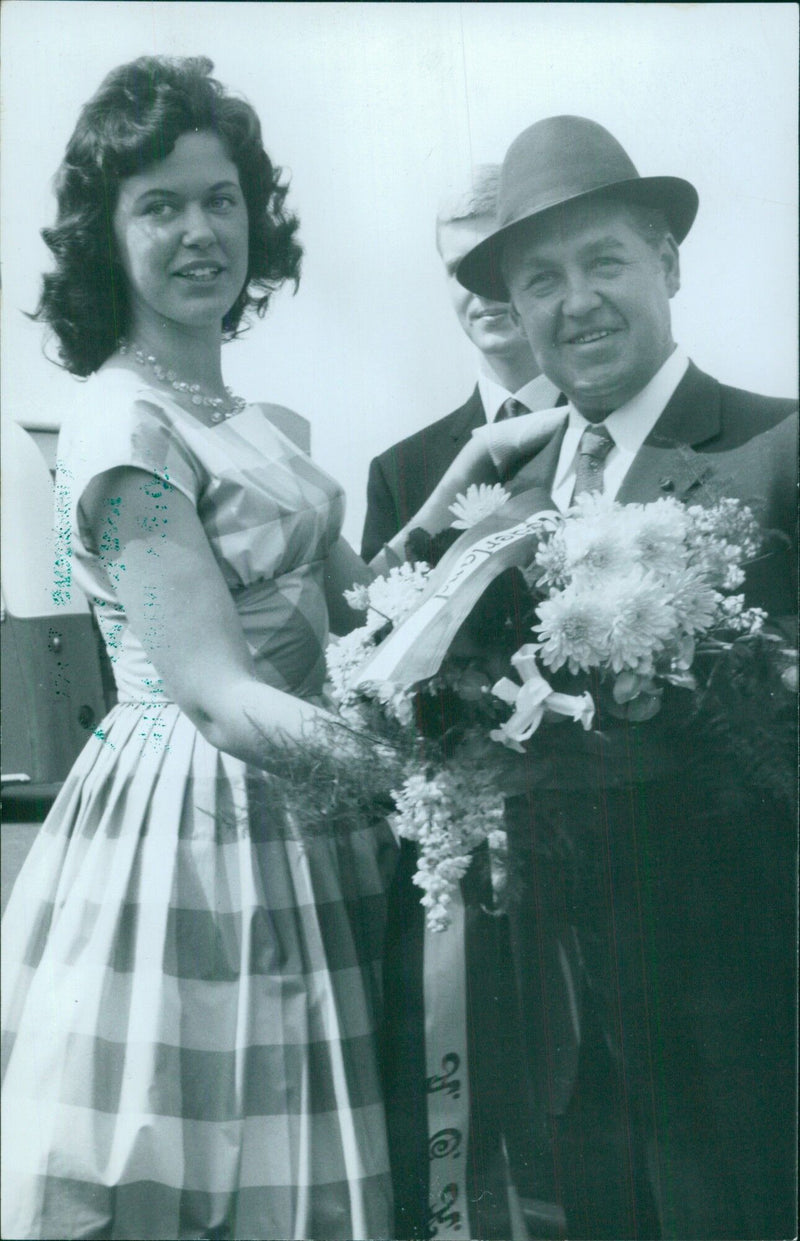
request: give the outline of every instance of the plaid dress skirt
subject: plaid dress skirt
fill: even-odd
[[[395,859],[388,827],[295,840],[275,808],[281,793],[264,776],[210,745],[174,703],[131,693],[148,681],[130,634],[110,644],[121,697],[80,755],[37,838],[12,894],[4,921],[3,1229],[7,1238],[388,1238],[392,1231],[388,1158],[376,1049],[386,884]],[[314,615],[315,575],[298,566],[277,577],[284,614]],[[254,614],[266,615],[262,587],[241,586],[252,633]]]

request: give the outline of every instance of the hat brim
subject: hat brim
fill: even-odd
[[[688,233],[695,219],[699,203],[697,191],[691,183],[676,177],[639,177],[604,185],[545,205],[501,227],[466,254],[457,268],[456,277],[465,288],[487,299],[507,302],[510,298],[502,267],[502,255],[505,244],[510,235],[524,228],[531,230],[533,220],[544,220],[552,212],[568,203],[591,198],[627,201],[663,209],[676,242],[680,244]]]

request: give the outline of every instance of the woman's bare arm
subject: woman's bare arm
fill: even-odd
[[[259,681],[233,601],[192,503],[177,490],[154,485],[152,477],[137,469],[123,468],[108,472],[95,481],[89,496],[93,529],[103,532],[104,566],[128,618],[129,623],[161,677],[167,695],[177,703],[212,745],[258,766],[264,739],[298,741],[308,736],[320,722],[334,723],[334,718],[313,705]]]

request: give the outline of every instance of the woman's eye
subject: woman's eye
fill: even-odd
[[[171,203],[164,201],[154,201],[146,205],[143,214],[160,219],[169,218],[174,211],[174,207]]]
[[[224,212],[232,210],[236,202],[232,195],[215,195],[209,202],[209,207],[216,212]]]

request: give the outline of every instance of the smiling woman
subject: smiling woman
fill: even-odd
[[[259,121],[252,109],[207,76],[211,63],[203,58],[143,58],[112,72],[81,113],[55,182],[60,214],[55,225],[41,233],[57,261],[55,270],[45,275],[37,318],[51,326],[59,339],[59,356],[66,368],[78,376],[90,375],[112,355],[121,336],[131,336],[131,287],[122,262],[120,229],[134,226],[133,197],[155,191],[139,205],[140,238],[175,237],[169,226],[182,216],[192,246],[183,261],[207,256],[211,220],[218,230],[227,216],[226,197],[235,216],[243,209],[246,220],[246,266],[232,302],[220,311],[224,339],[236,335],[245,309],[264,315],[273,292],[288,279],[298,285],[302,252],[296,240],[297,219],[283,212],[287,188],[263,147]],[[213,167],[200,173],[188,170],[184,139],[204,158],[213,144]],[[198,222],[195,212],[203,214],[198,243],[191,238]],[[225,183],[215,195],[219,178]]]
[[[39,314],[56,332],[67,369],[89,378],[74,416],[65,419],[59,442],[60,536],[72,581],[90,600],[113,667],[119,701],[90,734],[17,879],[4,925],[4,1037],[12,1047],[3,1081],[3,1184],[3,1236],[386,1238],[392,1234],[388,1164],[375,1041],[384,890],[395,846],[381,821],[301,843],[284,817],[281,784],[264,772],[265,739],[299,744],[318,729],[340,741],[344,734],[321,697],[329,619],[326,596],[368,571],[340,541],[342,489],[276,427],[275,409],[234,399],[222,386],[219,353],[249,307],[262,311],[275,287],[298,276],[300,250],[253,111],[211,78],[209,61],[145,58],[114,71],[83,111],[59,175],[59,221],[45,235],[58,264],[45,278]]]
[[[121,185],[113,218],[113,231],[119,258],[130,292],[130,334],[140,339],[154,332],[162,333],[169,322],[193,328],[212,327],[214,332],[243,289],[248,269],[248,217],[237,169],[217,134],[201,132],[181,135],[169,155],[155,167],[128,178]]]

